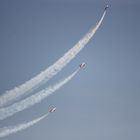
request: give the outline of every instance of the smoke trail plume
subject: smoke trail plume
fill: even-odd
[[[14,126],[10,126],[2,128],[0,128],[0,138],[3,137],[4,137],[17,132],[25,129],[30,127],[39,122],[43,119],[47,117],[50,113],[49,111],[48,113],[38,118],[28,122],[20,124]]]
[[[48,68],[39,74],[35,77],[21,85],[9,91],[8,91],[1,96],[0,97],[0,107],[4,106],[5,105],[10,101],[12,101],[20,97],[24,94],[31,91],[40,84],[44,82],[44,80],[46,81],[53,77],[55,75],[60,71],[76,56],[85,46],[93,36],[96,32],[100,26],[104,18],[106,13],[106,9],[105,9],[103,14],[101,18],[95,27],[90,30],[79,42],[59,59],[52,65]]]
[[[13,104],[10,106],[3,108],[0,109],[0,120],[2,120],[8,117],[13,115],[18,112],[28,108],[34,105],[35,104],[40,102],[48,96],[53,93],[57,90],[59,89],[74,77],[80,69],[79,67],[76,71],[75,71],[69,76],[63,80],[54,85],[47,88],[33,95],[28,97],[25,99]]]

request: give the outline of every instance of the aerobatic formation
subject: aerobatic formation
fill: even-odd
[[[25,82],[25,83],[11,90],[7,91],[3,94],[0,97],[0,120],[6,119],[6,118],[11,116],[30,107],[37,103],[41,102],[44,99],[62,87],[68,82],[78,73],[80,69],[85,67],[85,63],[80,64],[78,69],[77,69],[70,75],[64,79],[54,85],[50,86],[49,87],[38,92],[24,99],[19,99],[24,95],[26,95],[30,93],[35,89],[45,82],[46,82],[54,76],[66,66],[71,60],[75,58],[75,57],[86,45],[96,32],[100,26],[106,14],[106,12],[109,6],[107,4],[101,18],[94,28],[91,29],[79,42],[59,59],[52,65],[42,72],[30,80]],[[48,116],[48,115],[56,110],[55,106],[49,110],[46,114],[36,119],[23,123],[13,126],[9,126],[1,128],[0,129],[0,137],[4,137],[9,135],[10,134],[23,130],[37,123]],[[13,104],[14,101],[18,101],[14,103]]]
[[[63,80],[54,85],[42,90],[41,91],[30,96],[18,102],[14,103],[11,105],[7,107],[1,108],[0,111],[0,120],[2,120],[15,114],[16,113],[26,109],[34,105],[35,104],[40,102],[48,96],[55,92],[55,91],[59,89],[74,77],[80,69],[79,68],[76,70],[70,75]]]

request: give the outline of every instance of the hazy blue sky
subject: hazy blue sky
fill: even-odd
[[[31,120],[45,114],[52,105],[56,106],[57,110],[47,118],[36,125],[30,128],[10,136],[3,138],[6,140],[54,140],[130,140],[139,140],[140,136],[139,132],[140,128],[140,38],[140,0],[52,0],[0,0],[0,91],[1,95],[5,91],[21,84],[28,80],[53,63],[77,42],[89,29],[95,25],[102,15],[105,4],[108,3],[110,7],[101,27],[87,46],[68,66],[49,82],[45,84],[42,88],[54,83],[73,72],[78,66],[83,61],[87,63],[87,67],[80,72],[74,79],[53,95],[45,99],[43,102],[12,117],[0,122],[0,127],[16,124]]]

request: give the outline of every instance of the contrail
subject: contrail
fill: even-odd
[[[106,6],[102,16],[101,18],[94,28],[91,29],[79,42],[59,59],[52,65],[42,72],[30,80],[19,86],[14,88],[14,89],[8,91],[2,95],[0,97],[0,107],[4,106],[5,105],[10,101],[12,101],[19,98],[20,97],[25,93],[27,94],[27,92],[29,93],[33,89],[45,81],[45,82],[51,78],[64,68],[71,60],[75,58],[75,57],[85,46],[93,36],[96,32],[100,26],[106,14],[107,9],[108,7]]]
[[[28,97],[25,99],[15,103],[10,106],[3,108],[0,109],[0,120],[2,120],[13,115],[18,112],[28,108],[34,105],[35,104],[40,102],[48,96],[53,93],[57,90],[59,89],[74,77],[80,69],[79,67],[77,70],[76,70],[69,76],[63,80],[54,85],[47,88],[33,95]]]
[[[38,118],[28,122],[20,124],[13,126],[9,126],[1,128],[0,129],[0,138],[3,137],[4,137],[17,132],[25,129],[30,127],[39,122],[43,119],[47,117],[50,113],[49,111],[48,113]]]

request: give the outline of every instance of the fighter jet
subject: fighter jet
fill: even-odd
[[[105,9],[106,11],[109,7],[109,5],[106,5]]]
[[[86,64],[84,62],[78,66],[81,68],[84,68]]]
[[[48,111],[51,113],[55,111],[56,109],[56,107],[53,108]]]

